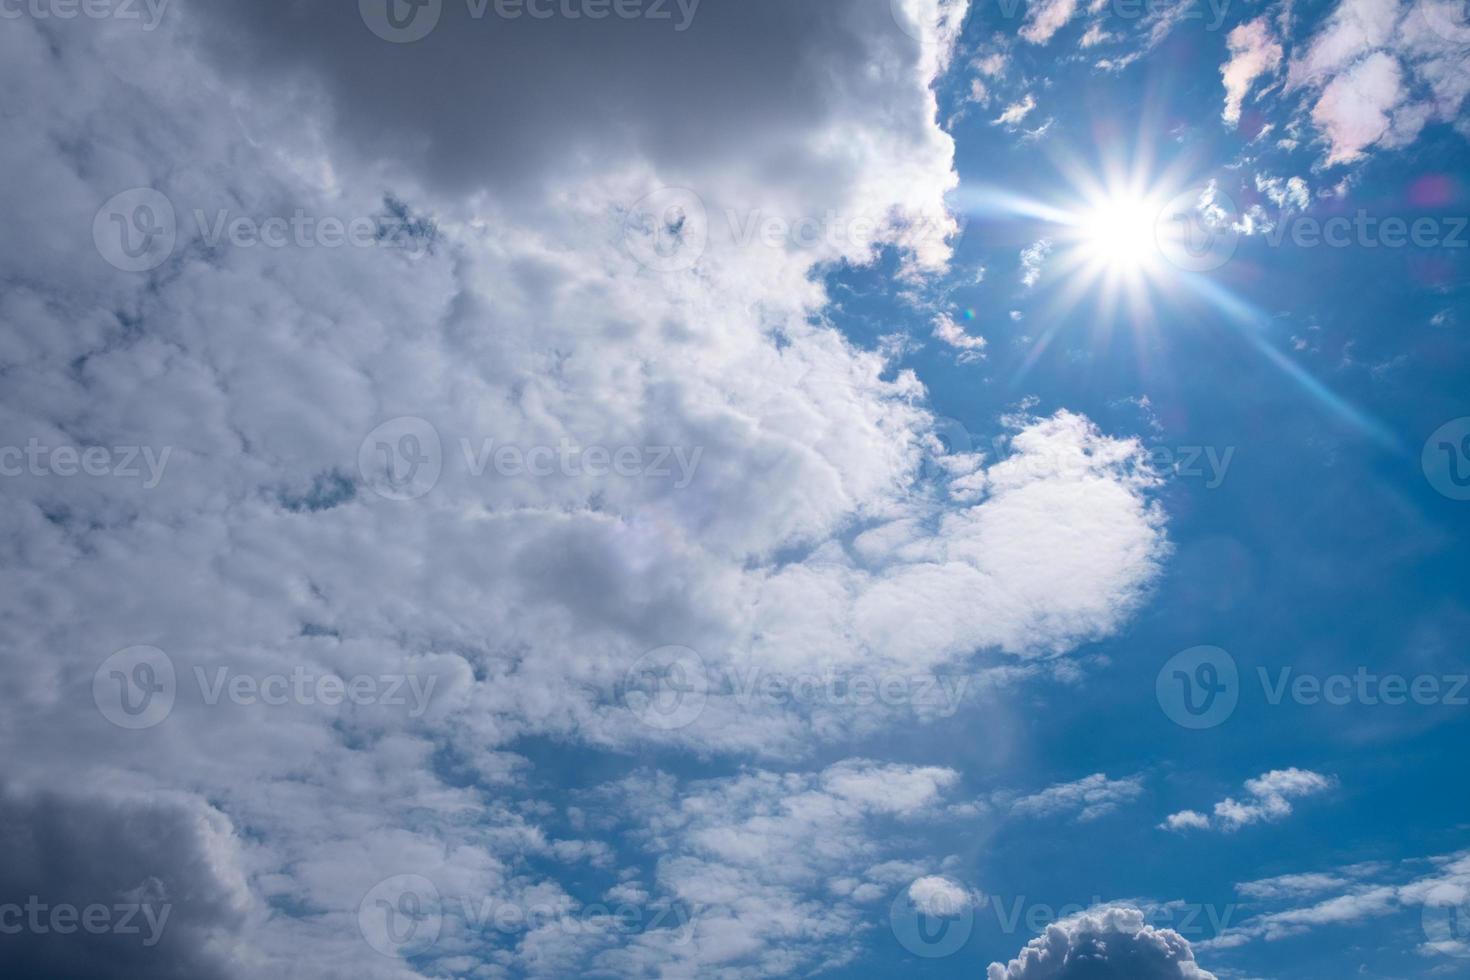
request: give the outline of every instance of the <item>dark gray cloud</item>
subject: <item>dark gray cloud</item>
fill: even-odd
[[[221,980],[235,975],[223,942],[241,925],[248,907],[248,891],[237,867],[233,834],[227,819],[215,809],[182,795],[158,794],[147,799],[8,789],[0,793],[0,848],[7,857],[0,869],[0,949],[6,975],[34,980],[130,980],[144,976],[156,980]]]
[[[296,74],[322,84],[331,99],[337,129],[364,155],[410,165],[416,173],[455,188],[498,187],[570,173],[594,173],[614,163],[641,157],[674,172],[738,157],[742,169],[778,169],[788,181],[796,170],[821,168],[830,181],[840,161],[804,159],[803,142],[854,105],[892,105],[895,81],[917,58],[918,42],[899,29],[886,0],[852,3],[835,0],[694,0],[681,9],[676,0],[640,3],[636,9],[663,12],[668,17],[619,18],[497,16],[497,3],[444,0],[434,29],[415,43],[390,43],[369,30],[357,3],[239,2],[232,0],[192,0],[188,10],[202,16],[206,36],[220,61],[252,79]],[[916,133],[927,123],[916,99],[912,116],[891,116],[888,122]]]

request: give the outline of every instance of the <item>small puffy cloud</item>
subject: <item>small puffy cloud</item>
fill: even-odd
[[[929,875],[914,880],[908,890],[908,898],[921,913],[933,917],[954,917],[959,915],[968,907],[979,904],[981,897],[952,879],[937,875]]]
[[[1262,173],[1255,176],[1255,187],[1280,209],[1304,210],[1308,207],[1311,197],[1309,187],[1303,178],[1295,176],[1283,180]]]
[[[987,339],[970,335],[948,315],[941,314],[935,317],[934,322],[933,336],[947,345],[961,351],[960,360],[964,362],[981,358],[987,345]]]
[[[1128,907],[1103,907],[1049,925],[1044,934],[1029,942],[1009,964],[991,963],[987,971],[987,980],[1216,980],[1215,975],[1198,966],[1190,943],[1175,931],[1151,927],[1139,909]]]
[[[1335,785],[1334,777],[1296,768],[1270,771],[1245,783],[1246,797],[1240,801],[1230,796],[1214,805],[1212,820],[1193,810],[1180,811],[1166,818],[1160,828],[1176,831],[1211,828],[1229,832],[1254,823],[1279,821],[1293,813],[1292,800],[1323,793]]]
[[[1206,815],[1194,810],[1185,810],[1169,815],[1160,827],[1167,830],[1179,831],[1187,829],[1209,829],[1209,819]]]
[[[1087,822],[1112,812],[1122,805],[1138,798],[1142,792],[1142,778],[1138,776],[1115,780],[1110,779],[1102,772],[1073,782],[1058,784],[1014,802],[1011,811],[1013,815],[1043,817],[1074,813],[1078,821]]]
[[[1010,104],[992,124],[1009,126],[1013,127],[1020,123],[1036,106],[1036,101],[1033,95],[1028,93],[1020,101]]]
[[[1222,117],[1228,124],[1239,123],[1243,101],[1257,79],[1276,70],[1282,61],[1283,50],[1271,31],[1267,18],[1263,16],[1234,28],[1227,37],[1231,59],[1220,69],[1226,94]]]
[[[1078,0],[1038,0],[1029,6],[1026,20],[1019,32],[1020,36],[1027,41],[1034,44],[1046,44],[1064,26],[1072,19],[1078,8]]]
[[[1022,251],[1020,257],[1022,272],[1022,283],[1029,288],[1034,286],[1039,280],[1043,264],[1051,252],[1054,243],[1049,239],[1041,239]]]

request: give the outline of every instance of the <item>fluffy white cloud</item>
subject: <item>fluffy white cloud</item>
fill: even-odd
[[[962,913],[964,909],[977,903],[980,899],[975,893],[950,878],[937,875],[928,875],[916,879],[911,883],[907,895],[917,909],[924,914],[933,917],[954,917]]]
[[[1033,44],[1045,44],[1075,16],[1079,5],[1078,0],[1034,0],[1028,7],[1026,19],[1018,33],[1024,39]]]
[[[1252,86],[1258,78],[1275,71],[1283,58],[1283,50],[1272,33],[1268,19],[1263,16],[1233,28],[1227,38],[1230,58],[1220,70],[1226,94],[1222,117],[1227,123],[1236,124],[1240,119],[1242,105]]]
[[[1049,925],[1043,934],[1029,943],[1009,964],[992,963],[987,970],[987,980],[1215,980],[1215,975],[1197,965],[1190,943],[1173,930],[1154,928],[1137,908],[1115,906],[1091,910]]]
[[[703,718],[677,731],[644,725],[616,694],[643,652],[675,642],[702,651],[710,668],[911,673],[1046,656],[1115,630],[1144,597],[1168,548],[1141,446],[1068,413],[1018,420],[997,457],[948,452],[936,476],[924,467],[935,425],[917,379],[822,323],[821,264],[897,246],[915,275],[945,264],[952,143],[936,123],[931,82],[949,54],[956,5],[926,4],[924,44],[899,30],[886,1],[819,9],[773,1],[700,16],[749,33],[721,48],[716,28],[655,42],[647,31],[590,34],[591,24],[446,23],[417,46],[379,42],[348,5],[193,4],[146,35],[124,22],[10,22],[0,36],[0,79],[19,107],[4,145],[7,291],[0,299],[3,445],[140,446],[170,453],[159,483],[31,472],[7,481],[3,607],[15,656],[0,658],[0,678],[14,695],[0,729],[14,777],[47,791],[61,781],[177,797],[240,851],[194,879],[207,906],[191,970],[235,962],[253,974],[407,976],[410,967],[356,939],[358,904],[383,877],[411,870],[451,896],[568,906],[552,867],[611,862],[607,848],[573,833],[527,787],[538,777],[515,743],[536,736],[623,751],[644,740],[709,752],[800,755],[857,730],[913,721],[922,711],[742,706],[715,690]],[[814,808],[903,820],[934,805],[952,778],[934,770],[867,766],[792,782]],[[173,205],[177,244],[155,270],[123,273],[93,246],[94,217],[115,193],[153,187]],[[173,709],[152,728],[120,731],[97,705],[155,674],[97,672],[112,652],[142,643],[162,650],[174,672]],[[414,246],[234,243],[210,231],[236,218],[289,221],[361,218]],[[423,701],[211,697],[216,677],[270,685],[297,675],[382,681]],[[535,930],[486,945],[448,921],[440,953],[556,975],[557,933]],[[692,463],[683,476],[599,471],[591,447]],[[750,958],[781,974],[799,942],[775,923],[748,932]],[[488,460],[503,448],[573,450],[576,466],[504,473]],[[395,499],[384,477],[430,460],[439,478],[414,499]],[[699,853],[736,857],[740,833],[690,819]],[[822,232],[767,242],[741,229],[815,215]],[[402,415],[421,419],[410,433],[378,427]],[[180,832],[179,850],[225,853]],[[839,913],[829,936],[850,936],[851,915]]]
[[[1336,784],[1334,777],[1296,768],[1283,770],[1273,770],[1245,782],[1246,798],[1240,801],[1230,796],[1214,805],[1213,821],[1196,811],[1188,810],[1169,815],[1161,827],[1168,830],[1205,829],[1211,827],[1228,832],[1254,823],[1279,821],[1293,813],[1292,800],[1324,793]]]

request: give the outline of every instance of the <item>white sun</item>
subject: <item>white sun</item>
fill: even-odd
[[[1120,273],[1144,272],[1153,267],[1160,256],[1156,235],[1159,207],[1144,196],[1120,196],[1103,198],[1081,214],[1077,229],[1080,247],[1089,263]]]

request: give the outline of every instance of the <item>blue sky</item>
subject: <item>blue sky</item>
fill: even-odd
[[[362,978],[925,976],[1026,980],[1269,980],[1470,976],[1470,697],[1465,553],[1470,547],[1470,152],[1470,25],[1450,0],[1235,3],[915,0],[489,3],[102,2],[72,16],[63,0],[29,0],[0,23],[9,235],[0,257],[0,466],[7,772],[0,777],[0,961],[29,977]]]

